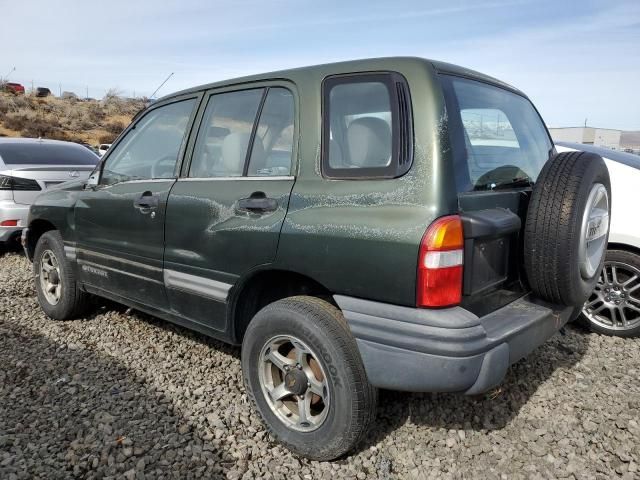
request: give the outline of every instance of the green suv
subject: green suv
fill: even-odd
[[[598,279],[608,235],[610,200],[609,177],[601,157],[581,152],[558,154],[536,109],[524,94],[499,80],[457,66],[416,58],[385,58],[323,65],[253,76],[193,88],[163,98],[138,115],[114,143],[88,181],[63,184],[40,195],[32,207],[22,242],[33,265],[39,304],[53,320],[81,317],[96,294],[233,344],[241,345],[246,391],[271,434],[290,449],[311,459],[333,459],[347,452],[363,439],[375,415],[378,388],[411,391],[481,393],[500,384],[509,366],[545,341],[576,315]]]

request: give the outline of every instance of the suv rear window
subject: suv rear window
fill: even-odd
[[[477,81],[443,75],[442,80],[446,96],[458,191],[485,190],[523,186],[534,183],[544,164],[548,159],[553,147],[546,129],[538,113],[528,99],[505,89]]]

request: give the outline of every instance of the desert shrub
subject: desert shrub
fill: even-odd
[[[16,112],[23,109],[31,107],[28,99],[22,96],[17,96],[5,94],[0,94],[0,113],[5,114],[11,112]]]
[[[89,130],[95,127],[96,123],[91,120],[91,116],[87,109],[81,108],[76,108],[70,110],[64,119],[62,123],[70,130],[76,132]]]
[[[5,116],[4,122],[4,126],[9,129],[19,131],[26,127],[30,122],[29,116],[23,113],[10,113]]]
[[[10,130],[14,130],[24,136],[54,138],[76,141],[85,140],[94,143],[111,143],[126,127],[132,117],[145,106],[144,99],[132,99],[119,97],[116,92],[111,91],[102,101],[71,101],[54,97],[40,98],[28,96],[16,96],[0,93],[0,124]]]
[[[113,143],[113,141],[117,138],[117,134],[110,133],[106,133],[106,134],[101,135],[98,137],[99,143]]]
[[[87,105],[87,114],[89,121],[95,124],[99,124],[105,117],[105,113],[101,107],[97,102],[92,102]]]
[[[123,122],[119,121],[108,122],[104,127],[105,129],[106,130],[110,133],[118,135],[126,128],[126,126]]]
[[[48,122],[43,120],[38,119],[33,121],[32,121],[25,125],[24,128],[20,129],[21,135],[25,137],[31,137],[35,138],[39,137],[48,138],[56,138],[56,133],[60,132],[60,130]]]

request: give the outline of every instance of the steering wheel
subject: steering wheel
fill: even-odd
[[[176,160],[177,156],[173,155],[167,155],[160,158],[152,164],[151,171],[151,178],[169,178],[165,175],[168,173],[169,177],[172,176],[175,168]]]

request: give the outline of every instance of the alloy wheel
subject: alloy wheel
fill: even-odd
[[[320,427],[326,418],[329,410],[330,392],[326,374],[315,352],[298,338],[288,335],[280,335],[270,339],[262,349],[260,355],[259,380],[262,391],[270,408],[286,426],[297,431],[310,432]]]
[[[60,266],[57,258],[51,250],[45,250],[42,255],[40,262],[40,269],[39,280],[42,291],[48,303],[55,306],[60,301],[62,289]]]
[[[589,321],[605,329],[618,331],[632,329],[640,325],[640,270],[630,265],[615,261],[606,261],[604,267],[593,292],[583,307],[583,313]]]

